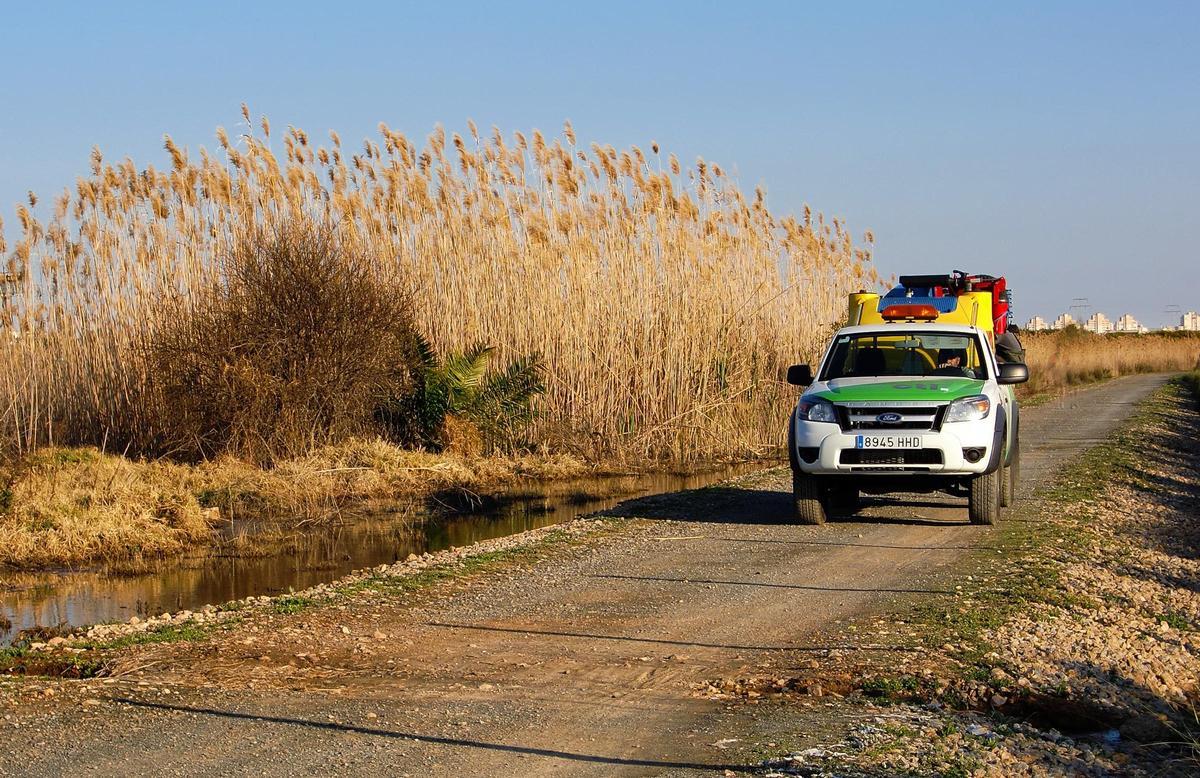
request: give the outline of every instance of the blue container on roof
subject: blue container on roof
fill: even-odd
[[[878,308],[880,312],[889,305],[895,304],[902,299],[904,304],[925,305],[930,305],[941,313],[953,313],[958,307],[958,298],[951,296],[933,297],[931,288],[911,287],[913,288],[895,287],[879,300]]]

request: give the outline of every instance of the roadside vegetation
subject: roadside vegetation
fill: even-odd
[[[1048,399],[1080,386],[1131,374],[1190,371],[1200,367],[1200,333],[1178,332],[1135,334],[1114,333],[1100,336],[1072,326],[1060,331],[1022,333],[1021,337],[1030,369],[1030,381],[1018,388],[1019,396],[1032,401]]]
[[[451,135],[438,127],[421,146],[385,126],[357,147],[344,146],[335,132],[321,143],[292,126],[280,134],[245,110],[235,138],[219,127],[217,151],[186,151],[166,137],[169,169],[108,161],[95,149],[90,173],[44,204],[34,192],[17,210],[18,239],[0,250],[7,260],[0,359],[0,564],[41,565],[169,553],[205,539],[214,523],[260,511],[306,519],[330,513],[338,498],[388,497],[446,486],[455,476],[467,487],[514,474],[579,473],[586,463],[623,467],[651,461],[682,463],[753,457],[776,450],[792,392],[779,378],[785,366],[818,350],[852,289],[877,283],[868,246],[857,246],[840,220],[773,215],[761,190],[747,196],[720,166],[700,160],[688,167],[653,143],[648,150],[579,145],[569,123],[556,139],[538,133]]]
[[[310,420],[313,409],[302,403],[296,426],[327,438],[352,434],[372,409],[365,400],[374,391],[412,392],[413,338],[419,334],[438,355],[463,354],[480,344],[493,348],[497,365],[535,358],[543,365],[545,390],[522,442],[588,457],[704,459],[748,454],[774,444],[789,395],[779,371],[821,345],[851,289],[876,282],[868,248],[858,247],[841,221],[773,214],[761,190],[747,196],[720,166],[699,160],[689,168],[658,148],[581,147],[569,123],[558,136],[470,132],[464,138],[436,129],[421,146],[383,125],[359,146],[344,146],[335,132],[323,142],[294,127],[281,133],[245,113],[236,138],[219,128],[217,151],[188,152],[166,138],[169,170],[106,161],[97,149],[91,173],[54,198],[53,217],[43,225],[29,206],[17,209],[20,237],[8,252],[10,269],[20,280],[6,302],[12,336],[0,351],[0,426],[7,449],[23,454],[44,445],[90,445],[134,455],[209,455],[222,442],[203,431],[177,435],[173,400],[195,375],[224,392],[184,422],[203,422],[247,400],[269,410],[272,398],[291,398],[285,367],[302,381],[364,350],[352,336],[367,333],[389,365],[363,365],[342,418]],[[285,343],[239,342],[236,334],[265,337],[306,316],[323,336],[311,362],[280,363]],[[273,441],[232,429],[226,443],[272,454]],[[361,323],[342,310],[366,303]],[[334,390],[311,402],[324,413]]]

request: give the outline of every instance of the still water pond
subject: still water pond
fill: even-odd
[[[200,608],[248,596],[274,595],[331,581],[353,570],[402,560],[412,553],[420,554],[509,535],[608,509],[626,499],[705,486],[763,466],[741,465],[687,475],[663,474],[588,479],[537,485],[536,489],[510,492],[485,508],[465,513],[401,510],[376,513],[338,522],[312,525],[283,533],[259,522],[232,528],[238,542],[226,544],[224,548],[162,561],[136,574],[114,568],[0,575],[0,646],[9,643],[20,630],[35,626],[84,625]]]

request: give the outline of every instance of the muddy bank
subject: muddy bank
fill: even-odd
[[[20,631],[37,626],[75,626],[156,616],[217,605],[249,596],[273,596],[328,583],[355,570],[391,564],[410,556],[436,552],[565,522],[579,515],[608,509],[621,499],[699,487],[763,465],[736,465],[686,474],[656,474],[569,479],[546,483],[528,482],[490,495],[451,489],[427,499],[392,505],[392,509],[298,525],[267,521],[242,521],[221,527],[218,541],[209,548],[171,558],[150,560],[132,565],[126,560],[81,571],[19,572],[0,576],[0,646],[12,641]]]
[[[140,564],[145,560],[176,555],[213,544],[244,521],[267,520],[295,526],[327,521],[372,501],[409,500],[452,492],[480,495],[527,483],[603,475],[605,469],[566,455],[473,457],[404,449],[382,440],[354,440],[265,468],[228,457],[192,464],[169,461],[132,459],[91,448],[45,448],[0,467],[0,570],[72,567],[102,563]]]

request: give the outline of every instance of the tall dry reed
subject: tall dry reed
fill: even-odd
[[[5,306],[11,334],[0,348],[0,424],[8,450],[20,452],[51,443],[92,443],[110,450],[147,451],[159,425],[146,356],[163,298],[190,300],[211,285],[221,256],[252,230],[313,218],[338,224],[339,239],[412,283],[416,323],[440,351],[460,350],[480,341],[495,345],[501,358],[540,353],[548,372],[534,435],[537,442],[594,456],[700,458],[747,454],[779,442],[792,392],[778,378],[785,365],[816,354],[851,290],[877,283],[868,247],[857,247],[841,221],[776,215],[768,210],[761,189],[748,197],[720,166],[701,160],[687,168],[657,148],[580,147],[570,124],[553,140],[540,133],[481,136],[473,123],[465,138],[436,129],[421,147],[384,125],[358,149],[345,148],[335,132],[321,144],[296,127],[273,135],[266,119],[254,130],[244,109],[246,132],[234,138],[218,128],[216,153],[184,151],[167,137],[168,170],[107,161],[94,150],[91,173],[56,198],[52,215],[42,224],[28,206],[16,210],[21,234],[9,254],[8,270],[21,278]]]

